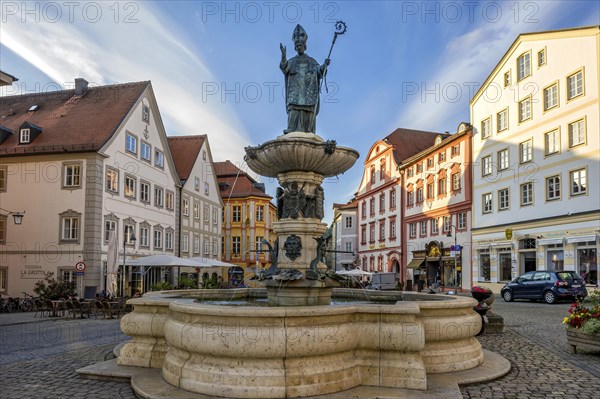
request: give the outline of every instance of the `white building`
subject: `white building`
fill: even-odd
[[[333,204],[334,216],[332,227],[333,239],[335,244],[334,248],[336,252],[331,256],[335,265],[335,270],[349,270],[355,268],[355,255],[357,250],[358,238],[358,207],[357,203],[354,199],[345,204]]]
[[[473,150],[473,278],[478,284],[487,283],[497,291],[503,283],[526,271],[545,269],[574,270],[585,276],[588,283],[598,284],[597,260],[600,211],[600,186],[597,178],[600,174],[600,125],[599,88],[600,32],[598,26],[519,35],[471,101],[471,119],[474,125]]]
[[[75,90],[0,97],[0,204],[5,211],[25,211],[23,225],[15,226],[2,211],[0,219],[0,292],[18,297],[24,291],[31,293],[35,283],[49,272],[74,284],[79,296],[92,297],[106,286],[106,267],[109,231],[116,230],[120,261],[125,247],[128,258],[164,252],[177,253],[176,207],[179,181],[170,153],[165,132],[150,81],[88,88],[86,80],[77,79]],[[119,277],[119,294],[131,295],[133,290],[147,287],[161,279],[160,269],[147,273],[143,284],[141,271],[129,266]],[[84,272],[76,272],[75,265],[81,261],[85,264]]]
[[[219,260],[221,256],[222,218],[223,203],[220,194],[208,139],[206,135],[187,136],[169,137],[168,141],[181,184],[180,207],[180,256],[187,258],[200,257]],[[193,273],[193,270],[187,270],[183,274]]]
[[[471,247],[470,243],[471,211],[471,143],[472,127],[465,123],[461,123],[456,134],[451,135],[447,134],[437,136],[434,145],[405,160],[400,167],[405,195],[403,226],[403,240],[408,271],[408,277],[415,285],[421,280],[424,285],[429,286],[435,283],[443,287],[459,287],[471,289]],[[452,248],[460,245],[460,249]]]
[[[401,222],[403,217],[401,200],[402,196],[402,187],[398,167],[404,160],[421,151],[433,145],[437,133],[419,131],[408,129],[397,129],[383,139],[374,143],[368,152],[364,164],[364,172],[356,196],[358,203],[358,264],[364,270],[372,272],[393,272],[398,273],[400,281],[406,281],[406,266],[403,262],[403,253],[401,231]]]

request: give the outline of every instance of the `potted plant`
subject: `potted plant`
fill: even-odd
[[[568,316],[564,318],[563,323],[567,326],[566,330],[567,338],[572,353],[576,353],[577,348],[596,351],[600,351],[600,290],[595,290],[584,302],[572,304]]]

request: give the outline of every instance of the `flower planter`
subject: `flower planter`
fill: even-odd
[[[571,353],[577,353],[577,348],[581,349],[585,349],[595,351],[600,351],[600,335],[589,335],[584,333],[577,329],[571,328],[566,328],[567,340],[570,347]]]

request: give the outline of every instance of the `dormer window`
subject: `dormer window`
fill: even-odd
[[[20,130],[20,139],[19,143],[21,144],[25,144],[30,143],[30,129],[27,128],[26,130],[25,128]]]

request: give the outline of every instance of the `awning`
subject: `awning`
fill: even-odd
[[[408,269],[416,269],[420,268],[420,267],[424,261],[424,258],[414,258],[408,263],[407,268]]]
[[[566,242],[570,244],[574,243],[587,242],[592,242],[596,243],[597,237],[595,234],[593,235],[580,236],[572,237],[568,237],[566,238]]]
[[[563,238],[548,238],[546,239],[538,239],[537,241],[537,245],[539,246],[543,245],[562,244],[563,242]]]
[[[450,261],[454,262],[456,260],[457,262],[458,258],[459,257],[454,258],[456,257],[448,256],[443,256],[442,259],[442,261]]]
[[[512,247],[513,243],[512,241],[504,241],[502,242],[496,242],[489,244],[493,247]]]
[[[491,246],[491,244],[489,243],[477,243],[475,247],[475,249],[480,250],[489,250]]]

